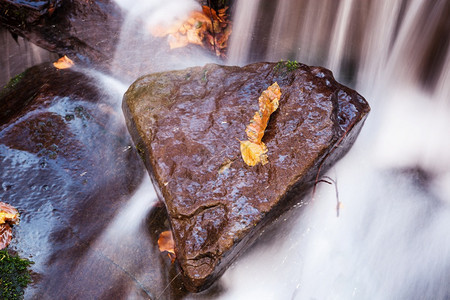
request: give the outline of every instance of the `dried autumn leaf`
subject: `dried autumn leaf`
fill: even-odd
[[[246,132],[248,137],[248,141],[241,141],[241,147],[240,145],[241,154],[245,163],[250,166],[253,166],[261,162],[264,166],[268,161],[267,153],[268,149],[262,141],[263,136],[271,114],[278,108],[281,95],[281,91],[279,86],[276,82],[264,90],[258,100],[259,104],[259,111],[255,112],[254,116],[250,123],[246,128]]]
[[[16,208],[4,202],[0,202],[0,250],[8,246],[12,238],[12,230],[10,225],[18,224],[19,220],[19,214]]]
[[[226,16],[226,12],[228,9],[228,7],[225,7],[218,10],[218,16],[222,18]]]
[[[240,148],[243,159],[246,164],[250,166],[254,166],[260,162],[264,165],[269,162],[268,161],[267,154],[266,154],[268,150],[264,143],[259,144],[253,143],[249,141],[241,141],[240,144]]]
[[[54,67],[55,67],[58,69],[64,69],[71,68],[74,64],[74,62],[65,55],[59,59],[58,60],[58,61],[53,63]]]
[[[224,22],[225,20],[218,16],[215,10],[211,8],[208,6],[202,6],[202,9],[205,15],[211,18],[215,21]]]
[[[168,42],[171,49],[173,49],[187,46],[189,44],[199,45],[212,51],[215,51],[217,56],[225,57],[228,39],[231,33],[231,25],[229,21],[227,21],[226,9],[219,10],[219,14],[213,9],[211,9],[207,6],[203,6],[201,11],[192,11],[186,20],[178,20],[168,25],[161,25],[153,26],[149,29],[152,35],[156,37],[168,37]]]
[[[218,173],[221,174],[225,173],[230,167],[233,162],[233,161],[227,159],[226,162],[223,163],[219,169]]]
[[[14,224],[18,224],[19,220],[19,214],[16,208],[6,203],[2,202],[0,202],[0,225],[5,223],[8,222],[14,225]]]
[[[175,260],[176,256],[174,248],[175,248],[175,244],[173,238],[172,232],[170,231],[165,231],[160,234],[160,235],[158,239],[158,245],[160,252],[168,251],[168,256],[171,258],[172,264]]]
[[[7,247],[12,239],[12,230],[9,224],[5,223],[5,224],[0,225],[0,250],[1,250]]]
[[[216,37],[216,46],[220,49],[226,49],[228,45],[227,43],[230,35],[232,31],[227,29],[223,31],[223,33],[218,34]]]
[[[278,107],[281,94],[280,88],[276,82],[264,91],[259,98],[259,111],[255,113],[253,118],[248,126],[247,125],[246,131],[249,141],[253,143],[261,143],[261,141],[268,123],[270,116]]]

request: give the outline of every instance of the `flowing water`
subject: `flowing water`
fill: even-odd
[[[450,141],[447,137],[450,130],[448,5],[447,1],[356,1],[352,0],[294,1],[242,0],[235,3],[233,16],[234,24],[228,63],[241,65],[255,61],[276,61],[289,59],[315,65],[324,65],[332,70],[339,81],[349,84],[367,98],[372,107],[372,112],[354,148],[329,174],[336,180],[340,200],[344,204],[336,218],[336,197],[334,187],[322,186],[313,204],[306,208],[300,215],[291,212],[294,217],[280,220],[275,234],[268,235],[226,272],[220,282],[224,291],[215,296],[224,299],[444,299],[449,298],[450,258]],[[171,56],[163,64],[153,63],[151,68],[168,69],[180,61],[178,56]],[[199,64],[197,57],[183,52],[183,64]],[[199,295],[187,298],[203,298]]]
[[[196,295],[183,295],[188,299],[450,299],[450,138],[450,68],[449,33],[450,7],[449,0],[376,0],[236,0],[233,7],[233,31],[227,64],[240,65],[256,61],[294,60],[311,65],[321,65],[331,69],[338,81],[350,85],[367,99],[373,108],[352,151],[327,174],[335,180],[341,206],[337,217],[335,185],[321,184],[312,203],[301,210],[294,209],[278,221],[275,229],[267,233],[228,270],[213,289]],[[149,26],[186,16],[188,11],[199,6],[194,0],[139,1],[115,0],[127,13],[112,67],[113,78],[103,75],[94,75],[112,95],[112,100],[118,107],[126,88],[138,75],[220,61],[203,50],[193,46],[173,50],[149,34]],[[133,250],[153,247],[147,231],[150,207],[156,203],[154,191],[147,176],[141,188],[94,242],[73,273],[83,286],[82,276],[88,283],[90,273],[94,274],[99,259],[113,262],[133,280],[122,284],[129,300],[170,295],[171,276],[163,269],[155,272],[166,279],[152,281],[149,274],[160,265],[159,253],[148,250],[150,262],[133,261]],[[110,286],[119,285],[118,278],[102,278],[98,295],[106,295]],[[125,238],[130,246],[123,248]],[[122,219],[129,220],[125,227]]]
[[[234,29],[227,64],[243,65],[255,61],[297,60],[310,65],[322,65],[331,69],[338,80],[353,87],[370,102],[372,111],[354,147],[349,154],[327,174],[335,180],[342,206],[337,217],[335,186],[321,185],[312,204],[300,211],[294,210],[278,221],[275,230],[267,234],[220,278],[218,292],[185,296],[189,299],[206,299],[210,297],[226,299],[448,299],[450,295],[450,154],[450,98],[450,83],[449,18],[448,1],[430,1],[408,0],[398,1],[314,0],[240,0],[235,3],[233,10]],[[115,58],[113,70],[125,83],[142,74],[218,61],[196,48],[168,50],[166,46],[148,35],[148,27],[160,20],[169,21],[167,16],[180,17],[196,5],[192,0],[167,1],[166,6],[154,1],[132,3],[120,0],[119,4],[129,11]],[[111,244],[109,232],[117,232],[115,220],[97,243]],[[132,214],[143,210],[134,200],[127,211]],[[141,222],[145,214],[141,214],[134,222]]]
[[[127,81],[134,81],[138,76],[155,72],[178,69],[199,65],[203,65],[209,62],[221,63],[218,59],[196,47],[191,46],[170,50],[168,43],[150,34],[152,28],[156,26],[166,26],[178,20],[182,20],[186,18],[192,10],[201,9],[198,3],[193,0],[169,0],[164,2],[164,4],[157,0],[138,1],[122,0],[116,0],[118,4],[128,12],[122,28],[112,67],[112,71],[120,78]]]
[[[359,138],[350,153],[327,174],[336,180],[340,200],[344,204],[336,218],[336,198],[334,186],[322,186],[312,205],[308,206],[298,219],[285,221],[277,235],[247,255],[226,272],[222,279],[226,292],[220,299],[450,299],[450,143],[448,137],[450,129],[449,1],[358,1],[352,0],[330,1],[273,1],[269,4],[276,9],[266,10],[264,5],[266,1],[241,1],[236,5],[235,20],[240,21],[241,16],[255,16],[252,20],[245,20],[248,31],[233,35],[230,52],[230,63],[244,64],[251,61],[293,59],[309,64],[323,65],[331,69],[338,80],[351,85],[370,102],[372,110]]]

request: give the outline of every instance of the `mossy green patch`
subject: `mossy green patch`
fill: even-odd
[[[0,299],[22,299],[24,294],[24,290],[28,284],[31,280],[30,272],[28,268],[33,262],[26,259],[23,259],[18,256],[11,255],[7,250],[0,250]]]
[[[21,80],[24,76],[26,72],[27,71],[25,71],[21,73],[10,79],[10,80],[0,91],[0,97],[1,97],[16,86]]]
[[[299,68],[301,64],[294,60],[294,61],[287,60],[287,61],[280,60],[277,64],[274,69],[275,72],[290,72],[295,70]]]

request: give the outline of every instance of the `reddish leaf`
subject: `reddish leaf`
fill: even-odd
[[[12,232],[11,225],[18,224],[19,222],[19,214],[16,208],[4,202],[0,202],[0,250],[8,246],[12,238]]]
[[[12,230],[9,224],[5,223],[1,225],[0,226],[0,250],[6,248],[9,244],[12,238]]]
[[[208,6],[202,6],[202,11],[203,9],[204,14],[216,21],[223,22],[224,22],[224,19],[223,19],[217,15],[216,11]]]

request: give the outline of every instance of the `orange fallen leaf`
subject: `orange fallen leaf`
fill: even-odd
[[[199,45],[213,51],[215,51],[217,56],[225,57],[225,53],[228,45],[227,41],[231,33],[231,24],[227,19],[226,9],[219,10],[219,13],[207,6],[203,6],[201,11],[192,11],[186,20],[177,20],[170,24],[153,26],[149,28],[151,34],[156,37],[167,37],[170,49],[173,49],[187,46],[189,44]]]
[[[215,21],[223,22],[225,21],[222,17],[217,15],[216,11],[208,6],[202,6],[203,13],[210,18],[211,18]],[[222,16],[224,16],[223,14]]]
[[[241,141],[241,147],[240,145],[241,154],[245,163],[250,166],[253,166],[259,163],[265,164],[268,163],[267,153],[268,149],[262,141],[263,136],[271,114],[278,108],[281,95],[281,91],[279,86],[276,82],[263,91],[258,100],[259,104],[259,110],[255,113],[253,118],[250,123],[246,128],[246,132],[248,137],[248,141]]]
[[[19,220],[19,214],[16,208],[6,203],[2,202],[0,202],[0,225],[9,222],[12,224],[18,224]]]
[[[249,141],[240,141],[240,148],[243,159],[246,164],[250,166],[254,166],[260,162],[264,165],[269,162],[268,161],[267,152],[268,150],[264,143],[259,144],[253,143]]]
[[[175,249],[174,251],[175,245],[172,233],[171,231],[165,231],[160,234],[160,235],[158,239],[158,245],[160,252],[164,252],[164,251],[168,252],[168,255],[172,262],[172,264],[175,260],[176,258]]]
[[[226,11],[227,11],[229,7],[225,7],[223,8],[218,10],[218,16],[222,18],[226,16]]]
[[[18,224],[19,220],[19,214],[16,208],[10,205],[0,201],[0,250],[8,246],[12,238],[12,230],[10,225]]]
[[[71,68],[74,64],[74,62],[65,55],[59,59],[58,60],[58,61],[53,63],[54,67],[58,69],[64,69]]]
[[[279,104],[279,100],[281,93],[280,88],[276,82],[266,90],[262,93],[258,100],[259,102],[259,111],[255,112],[254,116],[249,125],[247,126],[246,131],[248,138],[250,142],[260,144],[268,123],[271,114],[277,109]]]

